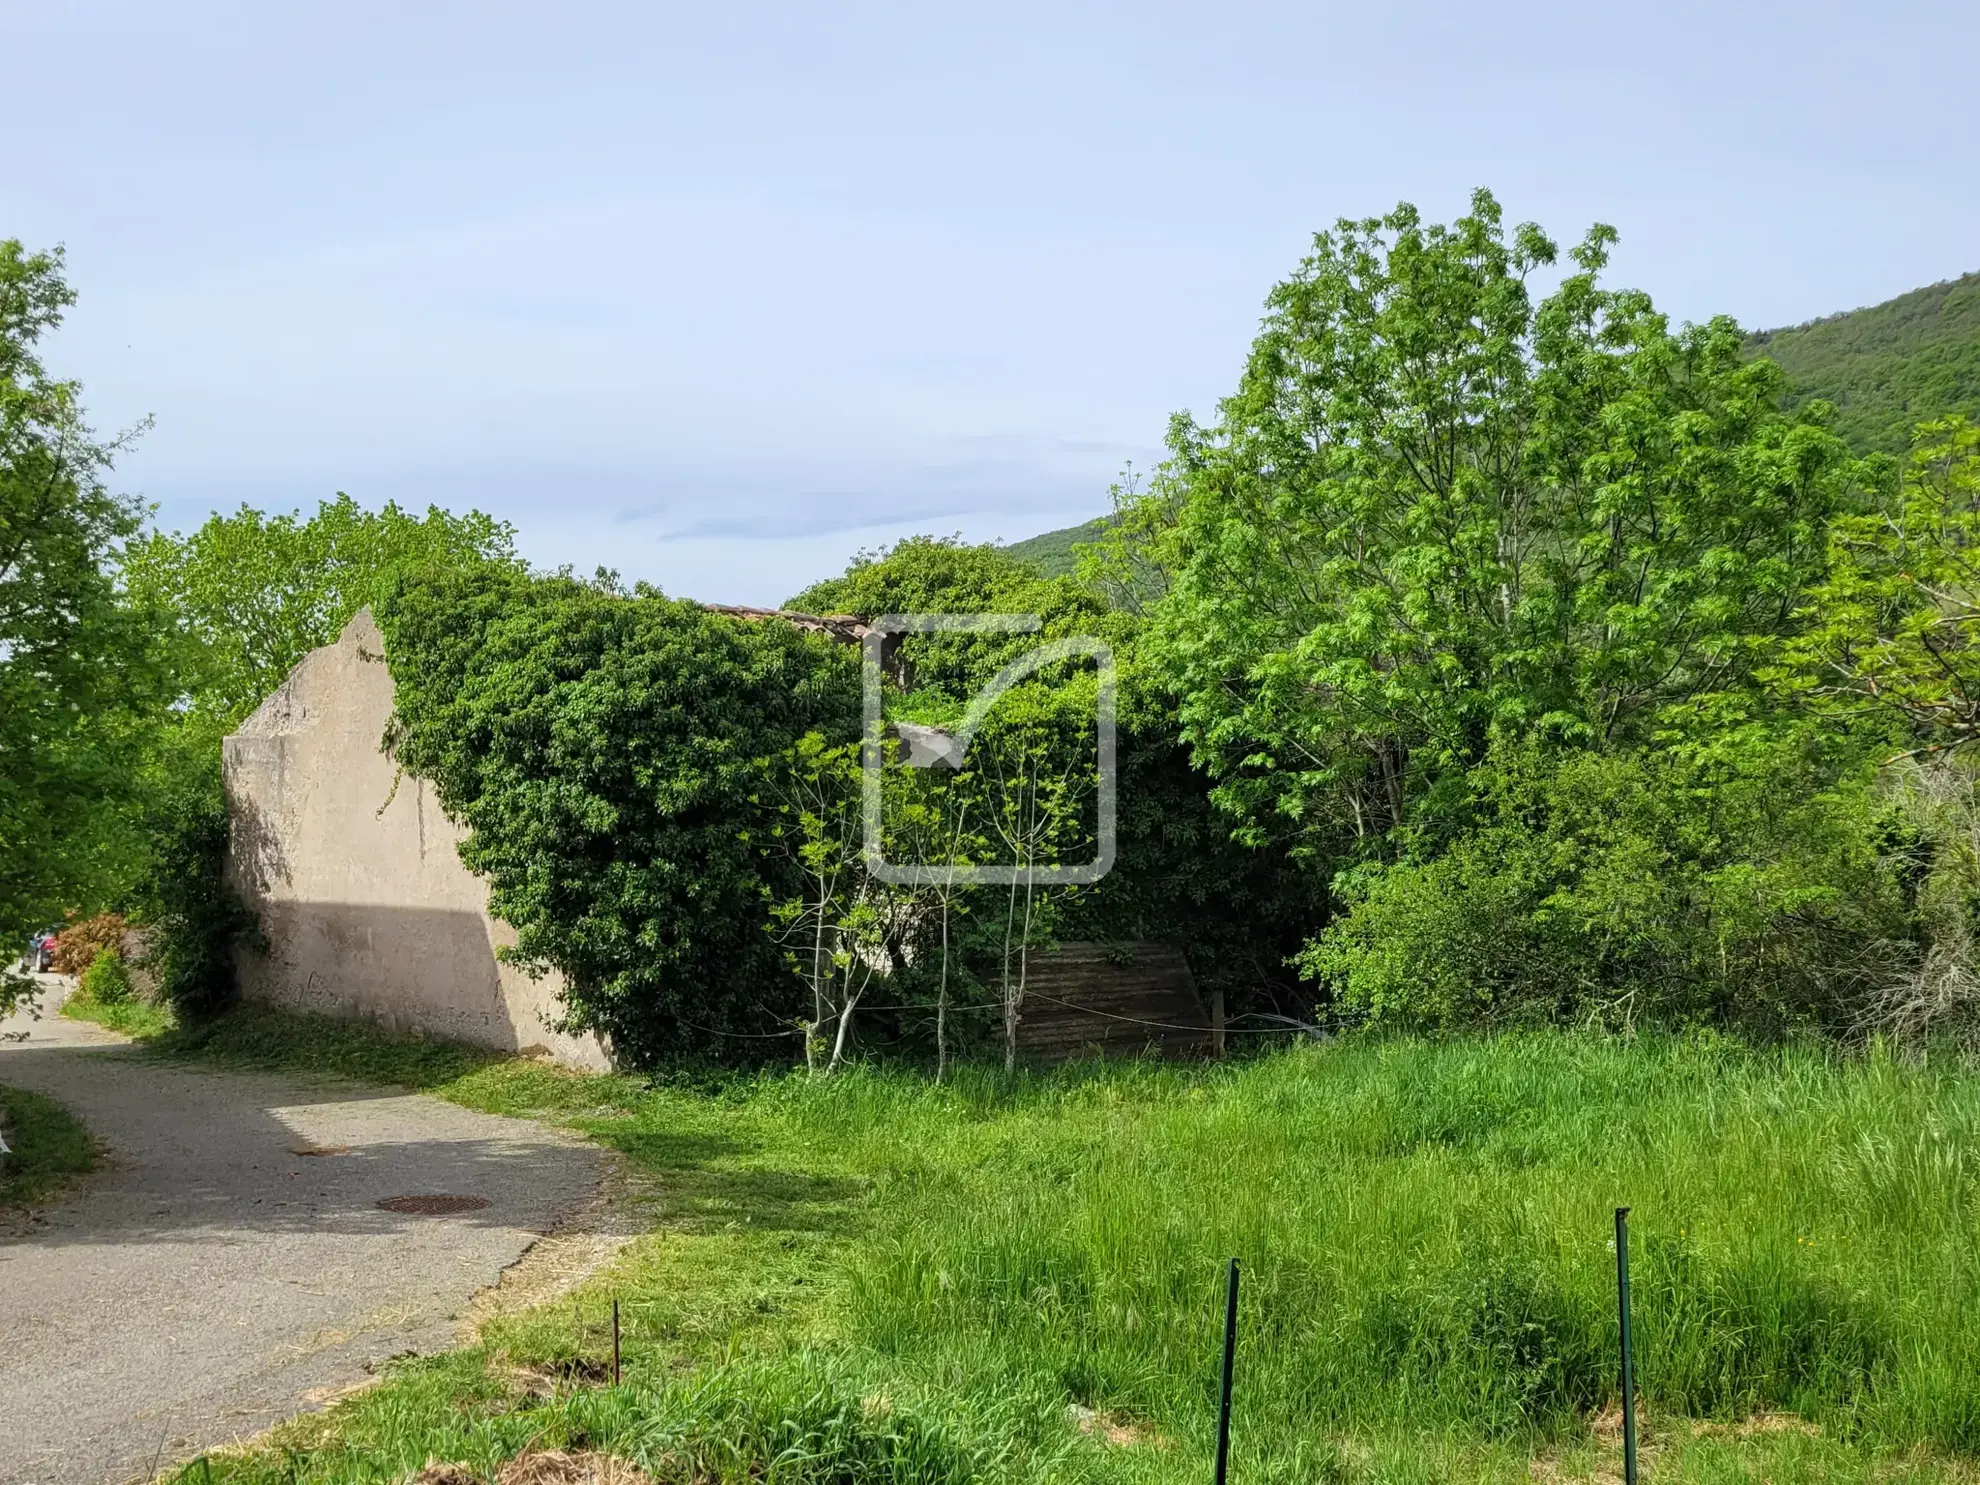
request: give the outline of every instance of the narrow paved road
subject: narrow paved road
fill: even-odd
[[[464,1303],[596,1191],[603,1169],[599,1153],[572,1137],[532,1123],[472,1113],[439,1100],[293,1076],[209,1070],[149,1061],[108,1032],[47,1014],[0,1022],[0,1057],[0,1082],[50,1095],[76,1113],[108,1149],[107,1165],[30,1217],[0,1215],[0,1485],[120,1485],[217,1443],[257,1431],[364,1378],[369,1365],[400,1352],[446,1347]],[[469,1196],[486,1205],[448,1215],[405,1214],[378,1205],[397,1196]]]

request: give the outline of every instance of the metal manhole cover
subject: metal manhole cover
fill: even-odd
[[[487,1199],[466,1195],[442,1194],[409,1194],[382,1199],[375,1203],[378,1208],[404,1214],[419,1215],[452,1215],[485,1209],[491,1204]]]

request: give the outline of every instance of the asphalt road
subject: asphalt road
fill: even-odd
[[[211,1070],[148,1061],[107,1031],[47,1014],[0,1022],[0,1082],[50,1095],[78,1115],[108,1150],[106,1165],[33,1215],[0,1216],[0,1485],[122,1485],[218,1443],[259,1431],[364,1379],[370,1364],[402,1352],[444,1349],[455,1337],[464,1303],[596,1191],[604,1170],[599,1152],[554,1128],[467,1111],[439,1100],[293,1076]],[[381,1209],[380,1200],[436,1195],[474,1198],[485,1205],[445,1216]]]

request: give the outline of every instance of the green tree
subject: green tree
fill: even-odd
[[[436,507],[417,517],[391,504],[373,513],[341,493],[311,514],[268,515],[244,506],[233,515],[214,515],[190,535],[153,532],[126,545],[121,574],[131,604],[151,617],[169,667],[175,706],[155,719],[142,741],[140,806],[121,823],[134,859],[120,896],[151,931],[153,967],[164,993],[185,1013],[199,1015],[222,1008],[233,996],[235,950],[254,936],[255,925],[224,880],[228,822],[222,790],[221,740],[263,701],[310,650],[332,641],[351,617],[396,583],[466,567],[521,572],[510,527],[476,511],[457,516]]]
[[[143,508],[105,485],[114,458],[132,435],[105,442],[92,433],[83,414],[79,384],[49,375],[38,347],[76,297],[64,279],[62,252],[29,253],[17,240],[0,241],[0,941],[13,945],[70,906],[99,906],[122,866],[123,844],[110,822],[131,798],[145,717],[163,701],[147,617],[120,594],[114,573],[120,549],[139,530]]]
[[[1980,425],[1953,418],[1922,425],[1899,492],[1883,509],[1838,517],[1830,531],[1830,567],[1807,596],[1804,618],[1808,627],[1789,644],[1781,678],[1830,712],[1880,721],[1927,753],[1963,749],[1980,740]]]
[[[230,730],[264,700],[310,650],[332,642],[351,617],[402,577],[421,571],[493,563],[520,570],[511,527],[476,510],[458,516],[434,506],[418,517],[391,503],[372,513],[341,492],[306,518],[298,513],[271,516],[245,506],[232,515],[214,515],[190,535],[153,533],[130,547],[124,573],[131,591],[173,620],[180,682],[189,714],[210,728]]]
[[[1797,421],[1777,411],[1783,384],[1772,363],[1742,359],[1740,331],[1727,319],[1673,330],[1644,294],[1600,286],[1615,232],[1597,225],[1571,253],[1571,272],[1537,301],[1528,280],[1556,264],[1557,246],[1532,224],[1506,233],[1498,203],[1482,190],[1457,223],[1426,226],[1411,206],[1320,234],[1298,272],[1276,288],[1240,383],[1210,427],[1179,416],[1171,431],[1172,462],[1148,499],[1172,505],[1155,554],[1173,584],[1156,611],[1154,651],[1181,696],[1182,730],[1229,808],[1253,831],[1290,823],[1317,844],[1381,850],[1464,799],[1464,773],[1500,734],[1603,749],[1649,738],[1672,706],[1741,688],[1792,619],[1823,559],[1826,519],[1853,496],[1862,474],[1815,410]]]

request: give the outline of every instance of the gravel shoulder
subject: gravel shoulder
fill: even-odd
[[[210,1446],[257,1432],[364,1379],[370,1366],[397,1353],[445,1349],[470,1301],[568,1216],[594,1200],[607,1167],[602,1153],[564,1130],[465,1110],[440,1100],[324,1079],[192,1067],[146,1059],[112,1032],[57,1017],[46,999],[41,1018],[0,1021],[0,1058],[0,1082],[41,1093],[66,1105],[106,1148],[105,1166],[65,1192],[51,1208],[0,1220],[0,1481],[7,1485],[121,1485]],[[463,1196],[485,1204],[441,1216],[381,1209],[379,1201],[420,1196]]]

